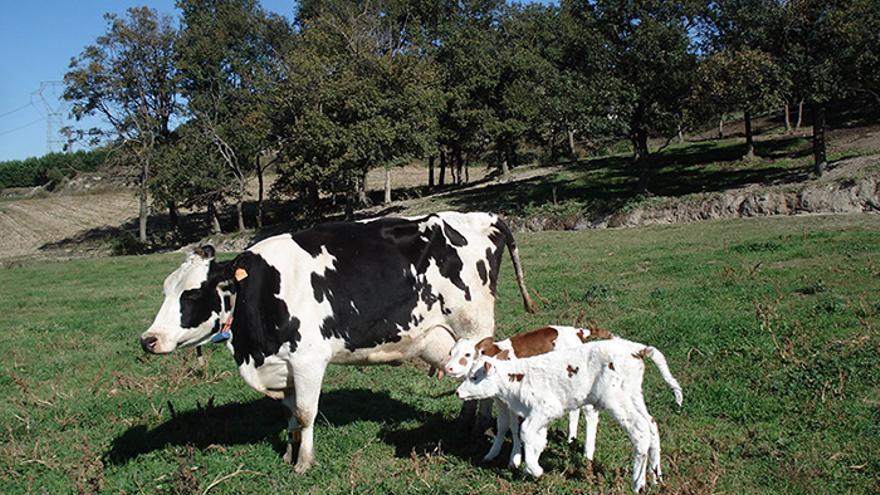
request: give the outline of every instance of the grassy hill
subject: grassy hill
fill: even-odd
[[[228,353],[221,347],[208,348],[208,370],[197,373],[192,350],[162,357],[143,355],[135,341],[160,306],[162,279],[182,261],[180,253],[38,264],[1,269],[0,297],[8,308],[0,314],[0,367],[1,492],[212,493],[282,492],[318,493],[627,493],[631,450],[623,433],[604,412],[600,423],[595,464],[587,465],[580,456],[581,443],[567,447],[561,421],[555,425],[542,461],[548,475],[537,483],[501,464],[479,465],[490,438],[467,434],[453,423],[459,407],[451,381],[435,381],[417,366],[331,367],[324,384],[316,435],[319,464],[305,476],[295,477],[281,461],[285,425],[281,404],[259,396],[242,382]],[[497,334],[505,336],[545,324],[592,321],[622,336],[659,347],[684,388],[685,404],[679,411],[656,371],[649,366],[645,386],[648,407],[659,423],[667,483],[663,493],[876,493],[880,488],[880,344],[877,281],[880,274],[880,217],[869,214],[716,221],[689,225],[578,232],[546,232],[518,235],[527,281],[543,306],[537,315],[526,315],[520,306],[509,262],[501,269]]]

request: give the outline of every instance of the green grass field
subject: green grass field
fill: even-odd
[[[162,357],[144,355],[135,341],[159,308],[162,279],[182,261],[180,253],[38,264],[2,269],[0,328],[0,428],[0,493],[457,493],[626,493],[629,485],[630,447],[622,431],[603,413],[593,466],[580,458],[581,442],[567,446],[560,420],[541,461],[548,474],[537,483],[499,464],[479,465],[491,438],[470,435],[454,423],[460,404],[452,394],[454,382],[431,379],[417,366],[331,367],[325,381],[316,433],[318,465],[300,478],[281,462],[285,424],[281,405],[258,395],[243,383],[224,347],[207,348],[208,371],[197,373],[192,349]],[[647,404],[660,426],[666,487],[652,493],[878,493],[880,464],[880,215],[754,219],[623,230],[519,234],[527,281],[543,307],[536,316],[523,313],[508,262],[502,268],[498,309],[498,335],[506,336],[548,323],[595,322],[619,335],[656,346],[664,352],[686,395],[681,410],[651,365],[645,383]]]

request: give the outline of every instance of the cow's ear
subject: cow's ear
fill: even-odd
[[[194,254],[204,259],[209,260],[215,258],[215,250],[213,246],[209,245],[204,245],[199,247],[194,250]]]

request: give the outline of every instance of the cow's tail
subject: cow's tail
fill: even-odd
[[[668,367],[667,361],[662,353],[654,347],[648,346],[643,349],[639,354],[650,357],[658,369],[663,379],[669,386],[672,390],[675,397],[676,404],[681,407],[683,400],[683,395],[681,386],[671,373]]]
[[[524,281],[524,277],[521,263],[519,258],[518,251],[513,235],[509,228],[504,221],[499,218],[495,224],[504,237],[506,245],[509,251],[514,269],[518,286],[522,297],[524,306],[527,312],[532,313],[536,312],[537,308],[530,296]]]

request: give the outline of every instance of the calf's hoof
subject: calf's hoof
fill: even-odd
[[[542,468],[539,466],[534,469],[533,469],[528,466],[526,466],[525,471],[527,474],[535,478],[535,479],[539,479],[543,476],[544,472]]]
[[[520,467],[522,463],[522,459],[520,455],[515,455],[510,458],[508,463],[508,467],[516,469]]]
[[[289,445],[285,454],[283,455],[282,460],[284,464],[288,464],[288,465],[293,463],[293,450],[292,446]]]

